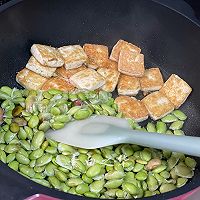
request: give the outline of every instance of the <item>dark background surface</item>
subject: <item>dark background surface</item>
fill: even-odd
[[[185,13],[187,13],[188,17],[189,16],[195,15],[193,16],[196,17],[200,24],[200,0],[157,0],[157,1],[165,4],[180,11],[181,13],[181,11]],[[5,3],[9,1],[10,0],[0,0],[0,6]],[[189,4],[189,7],[186,5]],[[194,11],[194,13],[191,12]]]

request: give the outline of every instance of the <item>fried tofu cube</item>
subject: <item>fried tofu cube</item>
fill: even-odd
[[[149,113],[149,114],[153,120],[157,120],[160,119],[174,110],[174,106],[170,101],[163,93],[159,91],[156,91],[152,93],[143,98],[142,101],[146,107]]]
[[[61,54],[64,59],[64,65],[66,69],[72,69],[80,67],[81,65],[87,61],[87,56],[83,49],[80,45],[68,45],[70,46],[65,46],[58,48],[58,50]]]
[[[83,70],[79,72],[70,77],[70,82],[79,89],[88,90],[95,90],[101,87],[105,84],[105,80],[103,76],[102,76],[97,72],[95,70],[91,69],[88,68],[88,69]]]
[[[159,69],[160,68],[149,68],[151,69],[146,69],[144,73],[144,76],[139,79],[140,81],[141,89],[143,92],[147,92],[159,90],[163,85],[164,83],[162,75]]]
[[[140,48],[136,46],[131,43],[127,43],[129,42],[123,40],[119,40],[114,46],[111,53],[110,58],[112,60],[118,62],[119,58],[120,52],[122,49],[126,49],[130,50],[139,54],[141,51],[141,49]]]
[[[64,61],[61,55],[57,49],[53,47],[39,44],[33,44],[31,48],[31,52],[34,57],[35,57],[40,64],[51,67],[61,67],[64,63]]]
[[[42,65],[32,56],[31,56],[27,64],[26,63],[26,68],[44,77],[48,77],[46,78],[52,77],[56,70],[56,68],[49,67]]]
[[[144,67],[144,56],[143,54],[139,54],[136,52],[131,51],[127,49],[122,49],[120,52],[119,60],[118,65],[118,71],[119,71],[124,74],[132,76],[141,77],[144,75],[145,68]]]
[[[124,95],[133,96],[137,95],[140,89],[140,83],[138,78],[133,76],[129,76],[127,75],[121,74],[119,78],[118,87],[117,85],[118,94],[120,95]]]
[[[101,67],[105,68],[118,70],[118,63],[112,60],[108,59],[104,66]]]
[[[26,68],[23,69],[17,73],[16,77],[16,81],[22,86],[27,89],[32,90],[37,90],[41,89],[42,86],[48,79],[30,70]]]
[[[68,81],[67,80],[60,77],[53,77],[49,79],[44,83],[44,84],[41,89],[42,90],[57,89],[63,91],[68,91],[66,92],[74,91],[75,87]]]
[[[83,47],[84,50],[88,57],[88,60],[86,64],[87,66],[93,69],[97,69],[99,67],[103,67],[106,63],[108,59],[108,47],[103,45],[91,44],[85,44]]]
[[[148,112],[146,108],[142,102],[133,97],[125,96],[118,96],[115,100],[115,102],[118,106],[119,111],[122,112],[125,117],[128,118],[134,119],[135,121],[140,122],[146,120],[148,117]]]
[[[57,76],[63,77],[64,79],[68,79],[73,75],[80,71],[85,70],[83,69],[88,69],[84,66],[83,66],[73,69],[67,69],[63,66],[64,67],[57,68],[55,74],[56,72]]]
[[[113,92],[115,89],[118,82],[118,79],[120,74],[117,70],[108,68],[99,68],[97,71],[98,73],[104,77],[106,82],[105,83],[102,87],[102,90],[109,92]]]
[[[172,74],[164,84],[160,91],[164,93],[170,101],[174,104],[175,108],[179,108],[186,100],[189,95],[192,91],[192,88],[182,79],[177,75],[173,74]]]

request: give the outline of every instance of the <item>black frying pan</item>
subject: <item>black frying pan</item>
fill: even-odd
[[[15,0],[9,4],[10,8],[6,10],[0,9],[0,85],[19,86],[14,79],[17,71],[24,67],[30,55],[29,50],[33,43],[39,43],[48,44],[57,47],[68,44],[80,44],[89,43],[106,44],[110,49],[121,38],[140,46],[145,56],[145,65],[148,67],[159,66],[166,78],[173,73],[178,74],[192,86],[193,92],[187,101],[181,108],[189,117],[185,127],[185,132],[189,135],[200,136],[200,28],[190,20],[164,6],[149,0],[89,0],[80,1],[76,0],[71,1],[65,0],[27,0],[22,2]],[[83,200],[84,198],[68,194],[41,186],[23,177],[10,169],[5,165],[1,163],[0,174],[0,199],[22,199],[36,193],[41,193],[64,199],[77,199]],[[160,195],[144,199],[166,199],[180,195],[193,189],[200,185],[199,171],[200,167],[200,159],[197,159],[198,163],[194,178],[182,188]],[[7,196],[4,191],[9,189]]]

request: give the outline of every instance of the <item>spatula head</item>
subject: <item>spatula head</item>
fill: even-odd
[[[46,137],[54,140],[60,142],[77,147],[88,149],[91,149],[98,148],[115,144],[123,143],[124,139],[122,132],[121,133],[120,128],[125,128],[130,129],[130,127],[127,120],[113,117],[103,116],[94,116],[85,120],[75,121],[68,123],[63,129],[57,130],[50,130],[46,133]]]

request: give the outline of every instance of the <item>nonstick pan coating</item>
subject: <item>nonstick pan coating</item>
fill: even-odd
[[[185,126],[185,131],[187,135],[200,136],[200,61],[200,28],[188,19],[164,6],[149,0],[121,0],[117,1],[113,0],[87,0],[81,1],[75,0],[71,1],[65,0],[26,0],[15,5],[6,10],[0,9],[0,85],[19,86],[15,80],[16,72],[23,68],[30,56],[29,49],[33,43],[39,43],[48,44],[57,47],[69,44],[75,44],[94,43],[107,45],[110,49],[120,38],[131,42],[141,47],[142,51],[145,56],[145,63],[146,67],[150,67],[159,66],[166,79],[172,73],[177,74],[187,81],[193,89],[192,94],[181,108],[188,116],[188,119]],[[86,199],[84,198],[68,194],[44,187],[33,182],[23,177],[10,169],[5,165],[1,163],[0,178],[1,190],[8,185],[13,189],[5,199],[22,199],[30,195],[37,193],[43,193],[63,199]],[[194,178],[183,187],[174,191],[146,199],[167,199],[184,193],[200,185],[199,173],[200,165],[200,159],[197,159],[198,165]],[[12,1],[11,4],[14,4],[20,1]],[[19,187],[24,191],[20,193]],[[3,184],[7,181],[10,183]]]

